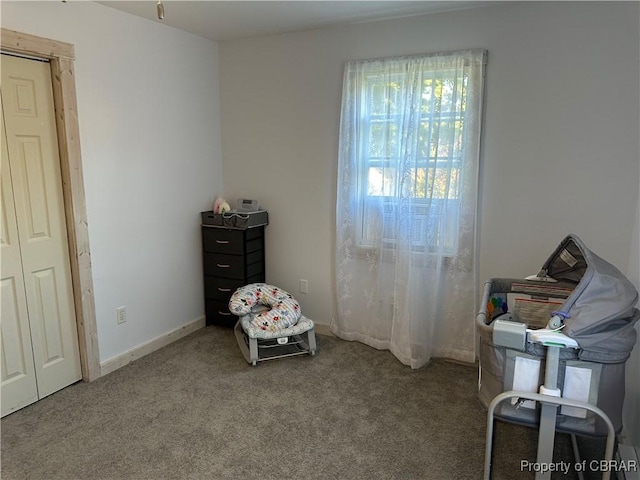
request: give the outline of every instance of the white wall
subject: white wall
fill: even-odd
[[[567,233],[575,233],[594,251],[623,270],[628,265],[638,188],[639,128],[639,51],[638,4],[630,2],[514,2],[475,9],[220,43],[220,59],[224,186],[226,196],[258,198],[270,211],[270,224],[267,228],[267,280],[295,293],[307,315],[319,323],[330,323],[334,306],[334,262],[336,165],[343,64],[346,60],[471,48],[488,48],[480,214],[480,280],[495,276],[521,276],[534,273]],[[309,295],[298,293],[299,278],[309,279]]]
[[[76,49],[76,79],[101,360],[107,360],[203,315],[198,211],[209,209],[214,195],[222,192],[218,82],[220,77],[225,194],[231,199],[242,197],[258,198],[270,211],[271,223],[267,230],[267,280],[293,292],[301,302],[305,313],[319,323],[329,324],[334,304],[333,254],[337,139],[344,60],[468,48],[489,49],[482,174],[480,277],[532,274],[565,234],[575,232],[597,253],[628,272],[638,286],[640,241],[638,231],[639,128],[638,5],[632,2],[550,2],[514,4],[223,43],[220,47],[220,73],[215,43],[90,2],[1,2],[2,27],[73,43]],[[628,435],[640,444],[638,421],[638,346],[631,361],[625,410]],[[116,326],[115,307],[127,305],[129,322]],[[309,295],[298,294],[299,278],[309,279]]]
[[[267,228],[267,280],[292,292],[300,301],[305,314],[320,324],[330,324],[334,307],[334,266],[336,166],[343,64],[347,60],[472,48],[488,48],[481,186],[479,259],[481,280],[496,276],[522,276],[535,273],[567,233],[575,233],[596,253],[633,276],[638,285],[638,197],[640,169],[639,7],[636,2],[514,2],[475,9],[220,43],[221,105],[225,194],[232,199],[240,197],[258,198],[270,211],[270,224]],[[638,418],[640,346],[636,346],[629,368],[625,422],[630,438],[640,445]],[[298,279],[309,279],[309,295],[298,293]]]
[[[100,356],[102,362],[169,332],[203,316],[203,296],[199,226],[199,212],[210,208],[214,195],[222,190],[221,169],[217,45],[213,42],[90,2],[2,2],[1,6],[2,27],[74,44],[79,121],[89,227]],[[123,304],[127,307],[128,322],[117,326],[115,309]]]

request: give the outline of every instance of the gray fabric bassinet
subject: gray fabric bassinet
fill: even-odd
[[[560,348],[558,385],[563,397],[586,402],[604,410],[618,433],[622,428],[622,409],[625,391],[625,364],[636,342],[635,322],[640,318],[640,312],[635,306],[638,301],[638,293],[631,282],[615,267],[592,252],[574,235],[568,235],[544,264],[534,279],[496,278],[486,282],[480,311],[476,319],[480,346],[479,398],[487,409],[495,396],[505,391],[518,390],[535,392],[544,381],[545,347],[538,343],[526,342],[522,350],[496,345],[493,341],[493,326],[496,318],[508,316],[509,320],[526,324],[529,329],[544,328],[552,315],[564,319],[563,333],[577,342],[580,348]],[[563,432],[599,436],[606,435],[606,428],[601,419],[585,410],[562,407],[557,418],[556,429]],[[539,422],[539,405],[533,402],[503,402],[496,411],[496,417],[507,421],[534,426]]]

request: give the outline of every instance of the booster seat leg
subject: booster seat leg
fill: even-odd
[[[314,329],[312,328],[307,332],[307,336],[309,348],[309,352],[311,356],[315,355],[316,349],[316,342]]]
[[[258,359],[258,350],[257,339],[255,338],[249,338],[250,359],[253,366],[256,366]]]

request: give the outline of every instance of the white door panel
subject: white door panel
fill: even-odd
[[[31,343],[29,320],[27,308],[21,257],[11,179],[2,111],[0,107],[0,124],[1,130],[0,139],[2,146],[1,154],[0,177],[2,195],[0,209],[1,213],[0,264],[0,316],[1,379],[0,383],[2,415],[23,407],[38,400],[38,395]]]
[[[49,64],[2,55],[2,100],[5,120],[6,138],[13,195],[31,337],[32,351],[39,396],[44,397],[80,379],[81,373],[64,208]]]

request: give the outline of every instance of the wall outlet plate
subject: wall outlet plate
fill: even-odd
[[[116,314],[117,324],[122,324],[126,322],[127,321],[126,314],[126,308],[125,306],[121,306],[116,309]]]

